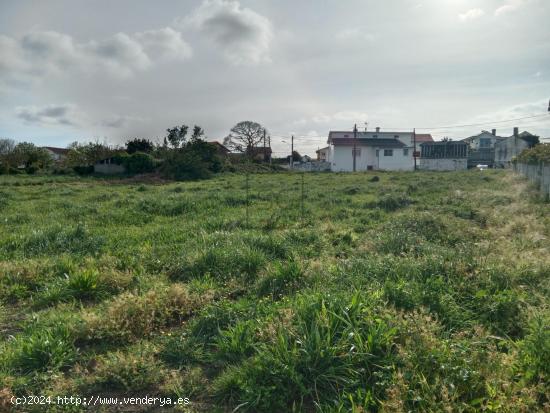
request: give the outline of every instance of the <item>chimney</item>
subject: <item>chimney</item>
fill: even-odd
[[[519,133],[519,129],[518,127],[514,127],[513,132],[514,137],[518,137]]]
[[[492,129],[492,135],[495,136],[496,136],[496,129]]]
[[[380,132],[380,127],[376,127],[376,131],[377,133]]]

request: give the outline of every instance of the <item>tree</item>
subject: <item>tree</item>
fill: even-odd
[[[182,148],[168,152],[166,158],[162,164],[162,172],[167,177],[179,180],[198,179],[204,179],[210,177],[212,173],[219,172],[222,168],[222,162],[218,155],[215,147],[202,139],[198,138],[189,142]]]
[[[90,142],[86,144],[75,142],[68,146],[69,151],[66,158],[65,163],[68,167],[87,166],[91,166],[99,161],[112,156],[117,152],[107,146],[98,142]]]
[[[174,149],[178,148],[184,144],[185,140],[188,130],[188,125],[182,125],[181,127],[177,127],[177,126],[167,130],[167,134],[166,139]]]
[[[11,139],[4,138],[0,140],[0,173],[4,172],[8,172],[10,167],[12,166],[14,149],[16,145],[15,141]]]
[[[203,129],[199,126],[195,125],[193,129],[193,131],[191,139],[192,142],[195,142],[203,137],[205,133]]]
[[[229,135],[224,140],[224,145],[232,150],[244,153],[251,155],[255,147],[262,141],[264,134],[264,127],[258,123],[250,121],[243,121],[236,124],[231,130]]]
[[[23,142],[16,145],[13,150],[12,157],[13,160],[16,165],[24,165],[27,172],[32,173],[39,169],[43,169],[48,167],[53,163],[53,159],[45,149],[37,147],[32,143]]]
[[[147,139],[133,138],[135,139],[130,140],[126,142],[126,152],[130,154],[137,152],[141,152],[146,153],[152,152],[154,150],[154,146],[152,142]]]

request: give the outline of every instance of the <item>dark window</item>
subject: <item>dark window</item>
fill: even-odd
[[[394,135],[394,138],[399,138],[399,135]]]
[[[344,136],[345,138],[349,137],[349,135],[345,134]]]
[[[374,137],[372,138],[378,138],[378,135],[376,134],[372,136]]]
[[[393,156],[393,150],[391,149],[384,149],[384,156]]]
[[[403,154],[404,156],[408,156],[409,150],[408,148],[404,148],[403,150]]]

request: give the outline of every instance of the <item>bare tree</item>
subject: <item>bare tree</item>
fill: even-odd
[[[5,155],[11,154],[15,148],[16,144],[14,140],[6,138],[0,138],[0,156]]]
[[[244,153],[250,154],[253,150],[262,141],[264,133],[264,128],[258,123],[250,121],[243,121],[236,124],[231,130],[229,135],[224,140],[224,145],[232,150]]]

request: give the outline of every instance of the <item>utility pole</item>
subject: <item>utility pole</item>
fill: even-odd
[[[271,142],[271,137],[269,134],[268,139],[268,146],[270,150],[269,161],[270,165],[272,163],[272,159]]]
[[[417,169],[417,163],[416,140],[416,136],[415,127],[413,130],[413,144],[414,148],[413,149],[414,167],[414,171],[418,170]]]
[[[291,138],[291,169],[295,168],[294,167],[294,135],[292,135]]]
[[[354,137],[353,154],[353,172],[356,172],[356,158],[357,144],[356,146],[357,138],[357,126],[355,123],[353,133],[354,133]]]
[[[267,154],[265,148],[265,127],[264,129],[264,162],[267,161]]]

